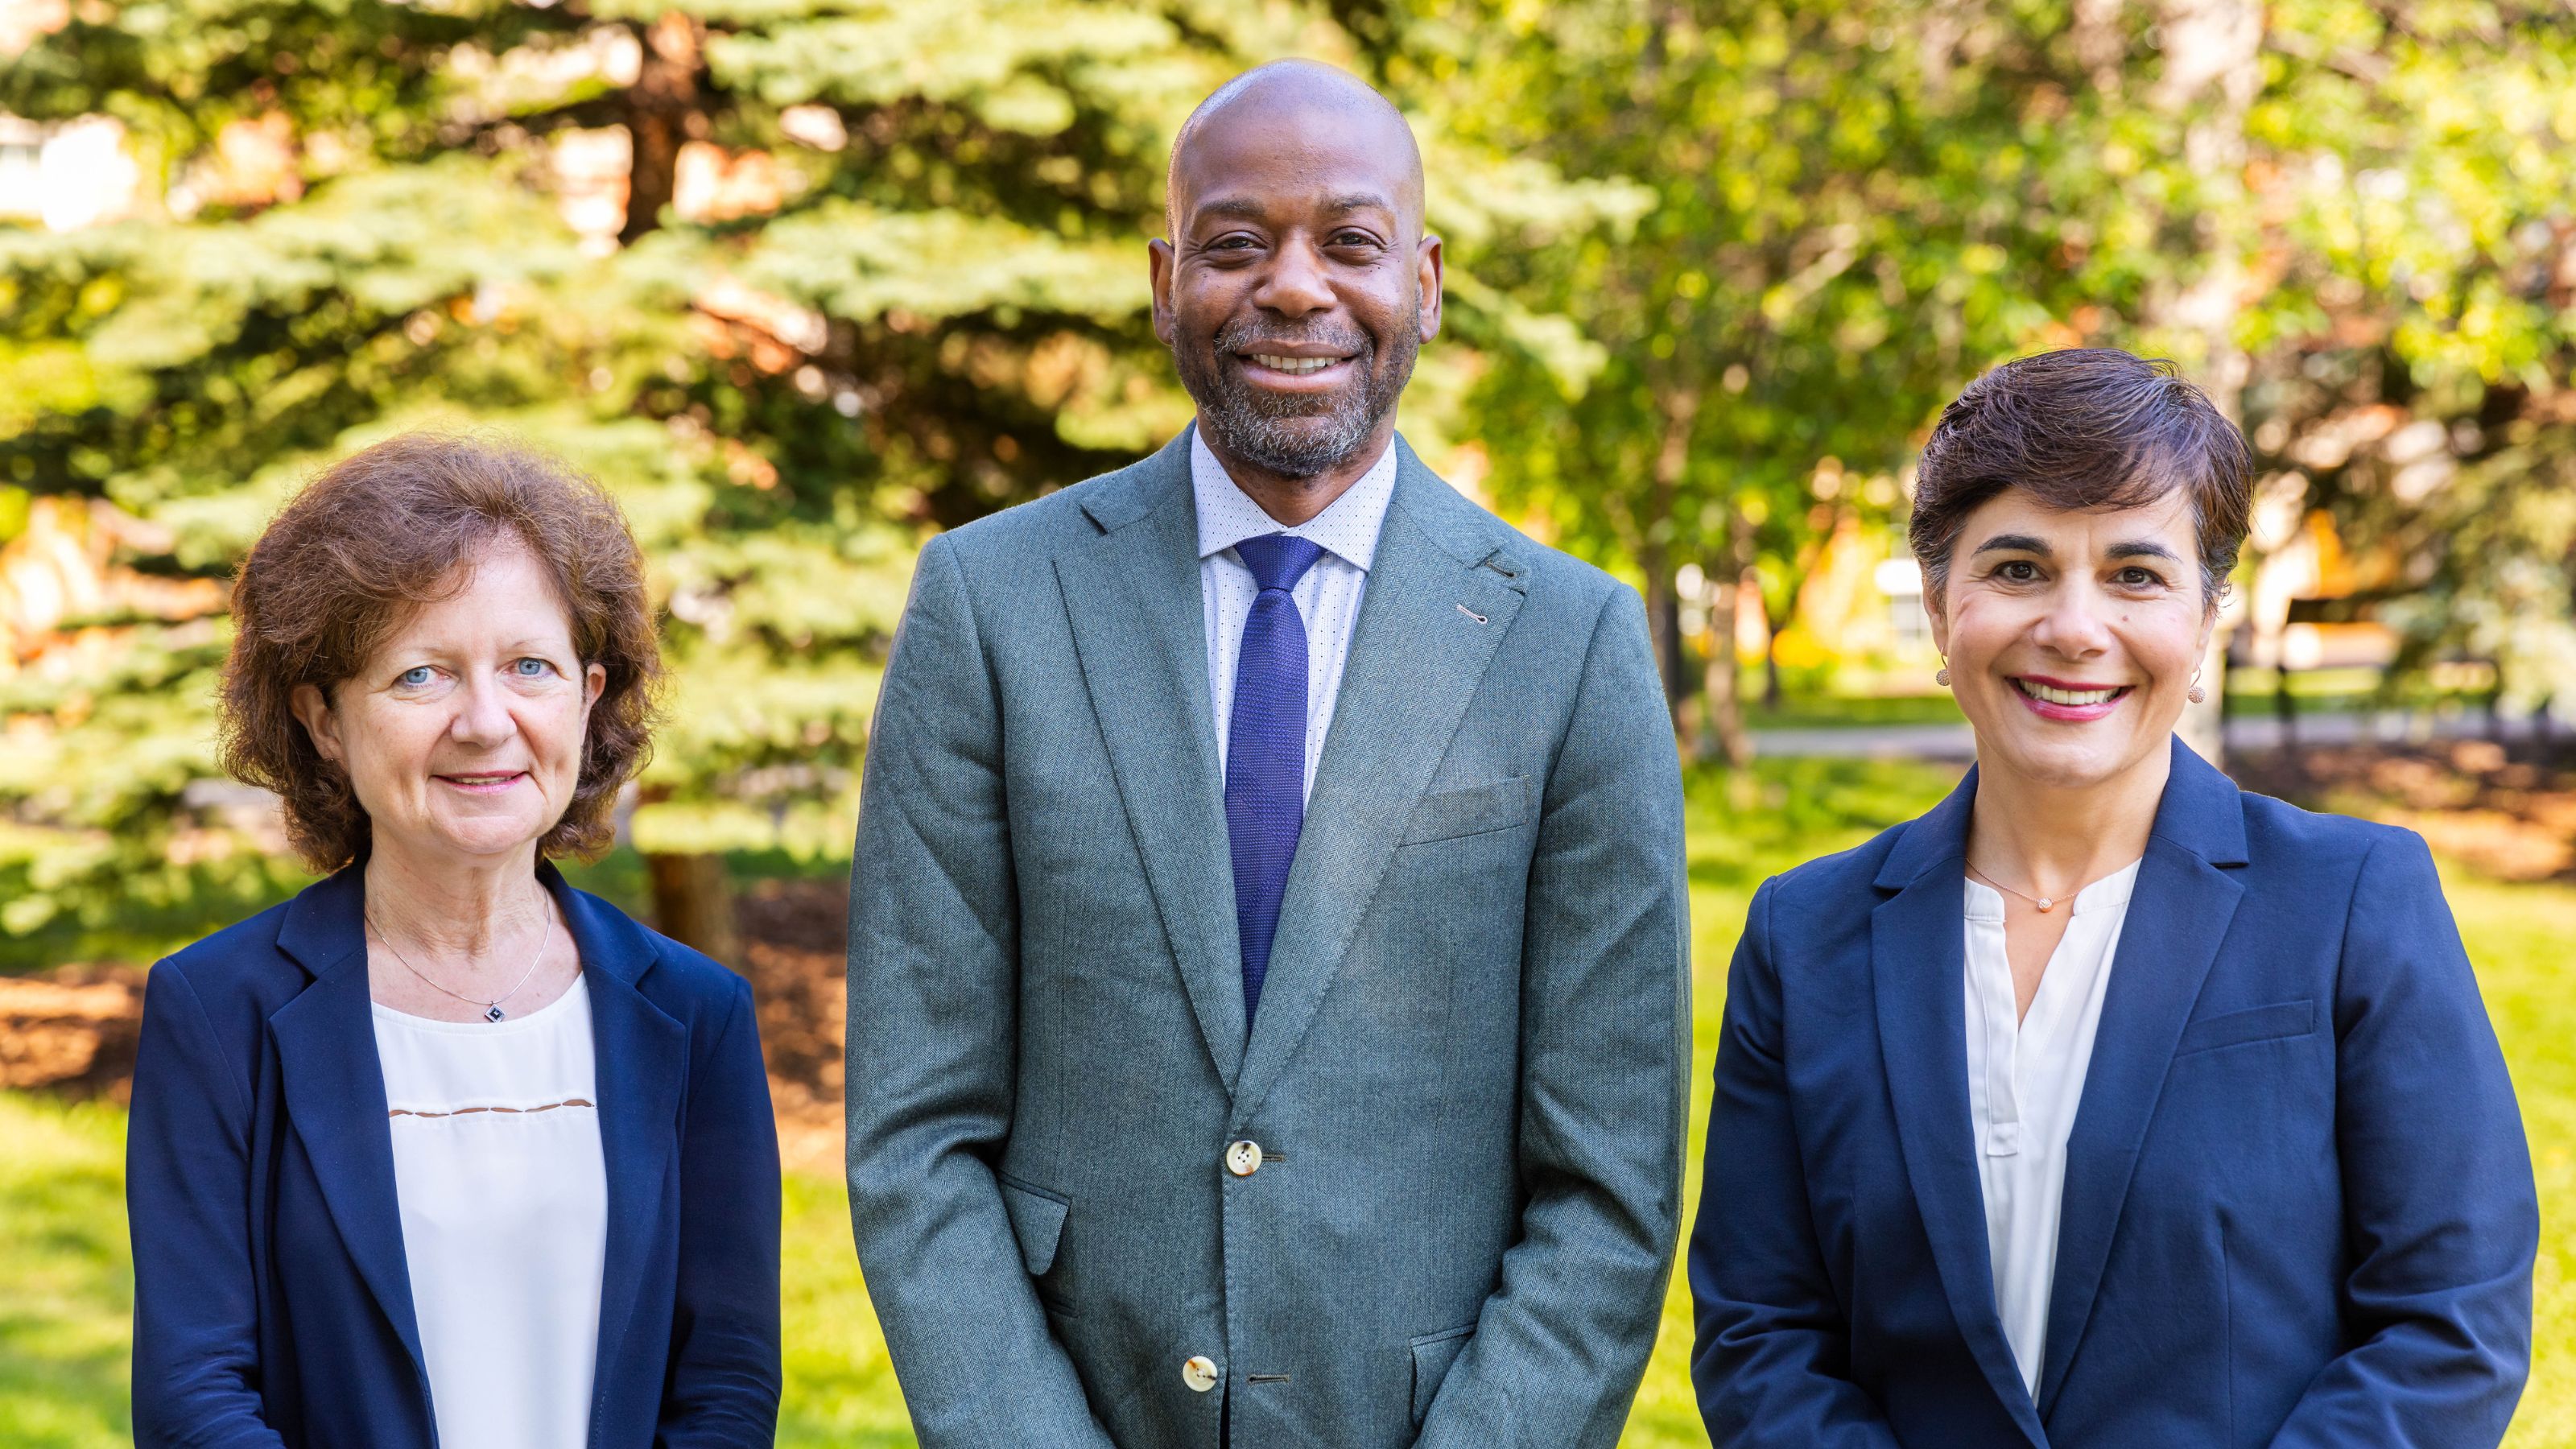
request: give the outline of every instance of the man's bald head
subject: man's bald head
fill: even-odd
[[[1167,176],[1167,228],[1176,236],[1183,226],[1187,199],[1223,177],[1195,164],[1204,150],[1225,150],[1237,131],[1291,140],[1314,137],[1322,127],[1382,158],[1393,200],[1414,237],[1422,233],[1424,209],[1423,165],[1416,139],[1401,112],[1378,91],[1347,71],[1312,60],[1286,59],[1263,64],[1226,82],[1202,101],[1185,122],[1173,144]]]
[[[1314,62],[1288,61],[1262,66],[1222,86],[1192,113],[1175,143],[1168,182],[1168,237],[1148,243],[1157,334],[1172,347],[1180,378],[1198,406],[1199,434],[1240,484],[1280,490],[1263,502],[1283,522],[1322,508],[1391,445],[1395,410],[1420,346],[1439,330],[1442,246],[1423,231],[1423,168],[1411,128],[1386,99],[1350,74]]]

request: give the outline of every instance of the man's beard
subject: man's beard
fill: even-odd
[[[1199,423],[1217,450],[1283,478],[1310,479],[1347,463],[1395,408],[1418,356],[1419,338],[1409,330],[1397,329],[1383,369],[1376,346],[1358,330],[1292,329],[1240,319],[1221,329],[1210,348],[1194,346],[1176,330],[1173,351],[1180,378],[1197,406]],[[1325,395],[1282,394],[1258,388],[1244,378],[1241,365],[1227,367],[1221,359],[1257,349],[1258,343],[1322,343],[1350,354],[1359,385]]]

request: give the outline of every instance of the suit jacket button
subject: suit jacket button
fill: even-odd
[[[1260,1168],[1264,1160],[1263,1150],[1257,1142],[1247,1139],[1233,1142],[1226,1149],[1224,1160],[1227,1171],[1238,1177],[1249,1177]]]
[[[1182,1376],[1189,1389],[1197,1393],[1206,1393],[1215,1388],[1218,1382],[1218,1374],[1215,1364],[1206,1356],[1193,1356],[1185,1361],[1182,1367]]]

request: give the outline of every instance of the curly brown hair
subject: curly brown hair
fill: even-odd
[[[647,759],[662,669],[641,554],[617,505],[600,485],[560,460],[520,443],[484,436],[414,432],[366,448],[323,473],[273,520],[239,568],[231,600],[236,633],[223,673],[219,700],[222,762],[232,776],[281,796],[286,833],[297,854],[314,870],[332,871],[368,855],[372,828],[344,770],[325,759],[291,709],[296,689],[310,683],[326,695],[358,672],[412,609],[464,588],[470,565],[503,533],[516,534],[552,574],[582,663],[602,666],[606,685],[591,711],[574,798],[537,846],[542,855],[593,858],[610,846],[614,798]]]

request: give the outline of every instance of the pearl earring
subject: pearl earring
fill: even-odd
[[[1937,685],[1946,688],[1952,684],[1952,677],[1945,660],[1942,666],[1937,670],[1935,678]]]
[[[2205,702],[2206,694],[2199,682],[2201,675],[2201,670],[2196,670],[2193,677],[2193,681],[2187,692],[2187,698],[2190,703],[2196,705]]]

